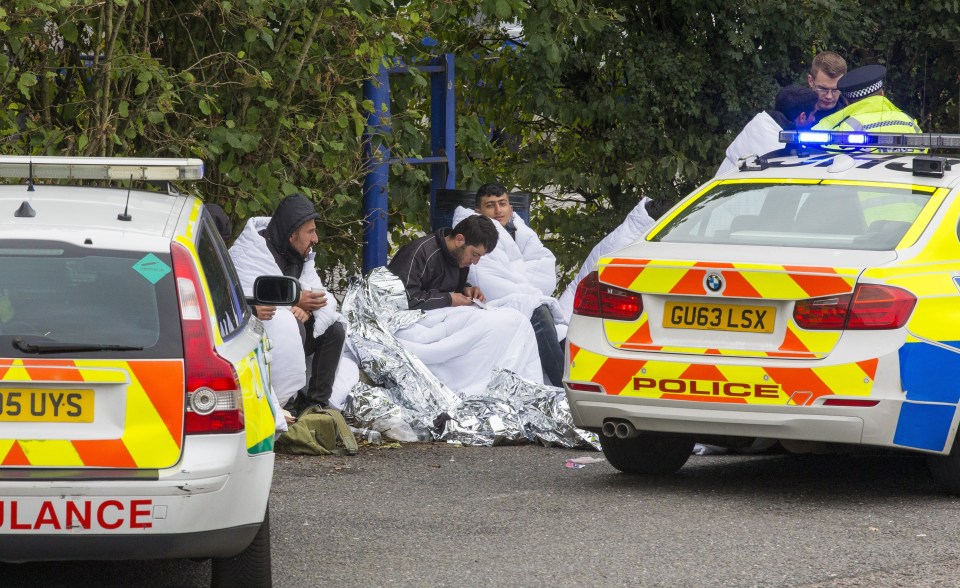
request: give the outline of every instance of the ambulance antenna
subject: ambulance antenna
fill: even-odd
[[[132,217],[128,213],[130,193],[131,193],[133,175],[131,175],[128,184],[128,189],[125,206],[124,212],[117,216],[118,220],[123,221],[131,221]]]

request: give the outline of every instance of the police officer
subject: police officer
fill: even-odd
[[[922,133],[916,121],[898,108],[884,96],[884,79],[887,69],[881,65],[868,65],[853,70],[841,77],[837,85],[846,106],[837,112],[821,120],[814,126],[814,130],[863,131],[870,131],[896,133]]]

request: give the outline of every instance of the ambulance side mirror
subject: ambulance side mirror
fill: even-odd
[[[248,300],[249,304],[273,306],[290,306],[299,300],[301,289],[299,281],[294,278],[285,276],[260,276],[254,281],[252,301]]]

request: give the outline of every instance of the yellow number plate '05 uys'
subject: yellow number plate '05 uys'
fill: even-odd
[[[93,421],[94,413],[94,389],[76,389],[72,390],[9,388],[0,388],[0,422],[51,422],[88,423]]]
[[[664,309],[663,328],[735,331],[740,332],[772,333],[774,329],[775,307],[681,302],[667,302]]]

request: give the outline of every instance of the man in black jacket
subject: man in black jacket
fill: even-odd
[[[496,247],[498,236],[496,227],[488,217],[477,215],[463,220],[452,229],[441,229],[434,234],[423,237],[402,247],[386,267],[403,281],[408,297],[410,309],[429,310],[454,306],[472,305],[475,299],[483,303],[485,299],[479,288],[467,283],[468,268]]]

